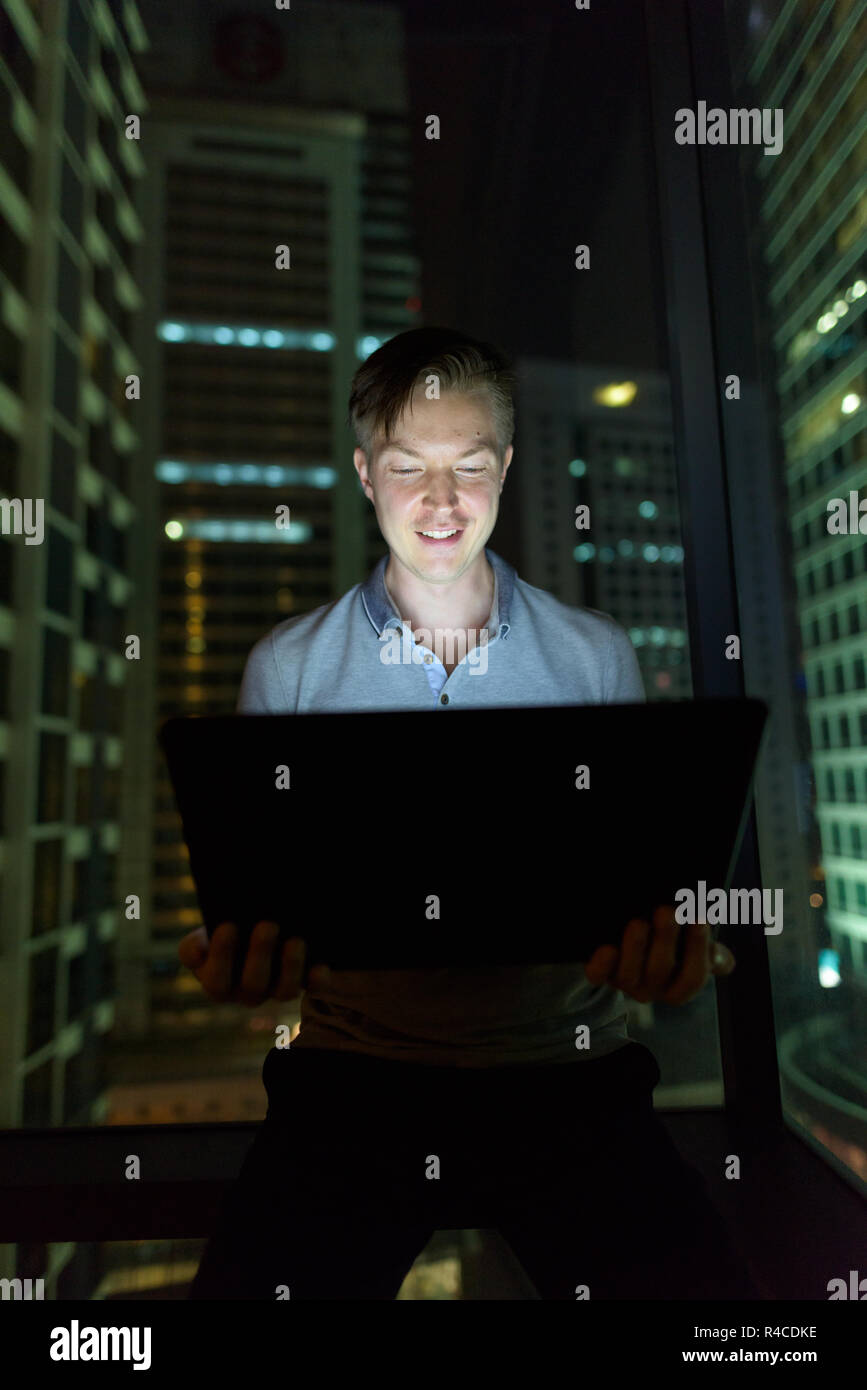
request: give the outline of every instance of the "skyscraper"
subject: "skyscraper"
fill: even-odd
[[[526,578],[565,602],[609,612],[627,629],[635,647],[646,685],[656,698],[687,698],[691,692],[680,530],[668,384],[665,374],[520,358],[517,481],[521,489]],[[562,525],[567,516],[574,516],[574,530]]]
[[[134,193],[144,165],[125,118],[145,104],[134,61],[145,40],[139,12],[132,0],[100,7],[98,23],[80,0],[38,6],[10,0],[0,6],[0,96],[4,137],[0,154],[0,271],[2,383],[0,390],[0,489],[5,500],[0,553],[0,778],[5,816],[0,835],[0,910],[5,928],[0,994],[4,1039],[0,1077],[0,1124],[7,1128],[97,1122],[104,1117],[106,1039],[115,1011],[114,954],[119,927],[117,862],[122,837],[123,691],[135,677],[123,654],[134,584],[129,557],[135,511],[130,492],[139,421],[125,383],[141,369],[133,345],[134,317],[142,295],[133,273],[136,245],[142,234]],[[21,530],[30,506],[44,507],[42,539]],[[58,1266],[46,1270],[49,1286]]]
[[[743,153],[752,164],[756,263],[760,270],[785,474],[787,518],[793,559],[807,725],[803,732],[804,758],[812,766],[814,864],[811,957],[796,997],[783,998],[783,1022],[792,1025],[783,1042],[783,1081],[793,1060],[812,1080],[796,1097],[803,1117],[829,1143],[860,1144],[862,1171],[867,1174],[863,1122],[854,1122],[853,1102],[864,1110],[867,1074],[857,1070],[867,1019],[867,680],[864,633],[867,629],[867,564],[865,488],[867,484],[867,371],[864,348],[867,319],[867,194],[863,185],[867,146],[867,13],[862,5],[844,0],[833,5],[731,4],[732,50],[743,54],[737,77],[744,104],[785,110],[785,158],[765,158],[758,149]],[[842,1017],[832,999],[815,997],[842,983],[847,1006]]]

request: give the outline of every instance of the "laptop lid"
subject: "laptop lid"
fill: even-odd
[[[630,917],[647,917],[682,888],[729,888],[748,813],[767,705],[756,699],[706,699],[655,703],[475,709],[338,714],[206,716],[168,719],[160,733],[181,816],[203,921],[210,935],[226,919],[246,934],[263,918],[308,941],[308,960],[324,960],[334,969],[466,967],[586,960],[601,943],[617,944]]]

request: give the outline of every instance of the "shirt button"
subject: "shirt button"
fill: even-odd
[[[424,659],[425,663],[430,664],[433,659],[432,654],[425,654]]]
[[[443,693],[440,698],[441,704],[446,705],[449,703],[449,697],[447,694]]]

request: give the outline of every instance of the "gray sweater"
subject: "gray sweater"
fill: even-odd
[[[487,642],[468,652],[449,675],[432,651],[417,643],[395,607],[384,581],[387,557],[383,557],[368,578],[331,603],[278,624],[255,644],[246,662],[237,713],[358,712],[401,708],[439,712],[444,705],[468,707],[634,702],[646,699],[636,655],[626,632],[610,616],[591,609],[571,607],[520,579],[512,566],[486,548],[495,579],[492,608],[486,626]],[[328,990],[306,990],[301,1003],[301,1030],[291,1046],[334,1049],[431,1065],[469,1067],[581,1061],[603,1055],[627,1043],[624,995],[609,987],[591,988],[580,964],[465,969],[339,971]],[[589,1025],[590,1047],[576,1048],[576,1027]]]

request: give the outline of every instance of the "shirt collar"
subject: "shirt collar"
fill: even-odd
[[[379,637],[388,628],[401,629],[402,622],[385,585],[385,573],[390,556],[384,555],[361,587],[361,596],[368,618]],[[485,554],[494,574],[494,586],[492,606],[486,625],[492,639],[498,635],[504,638],[510,629],[510,614],[515,575],[514,568],[486,546]]]

